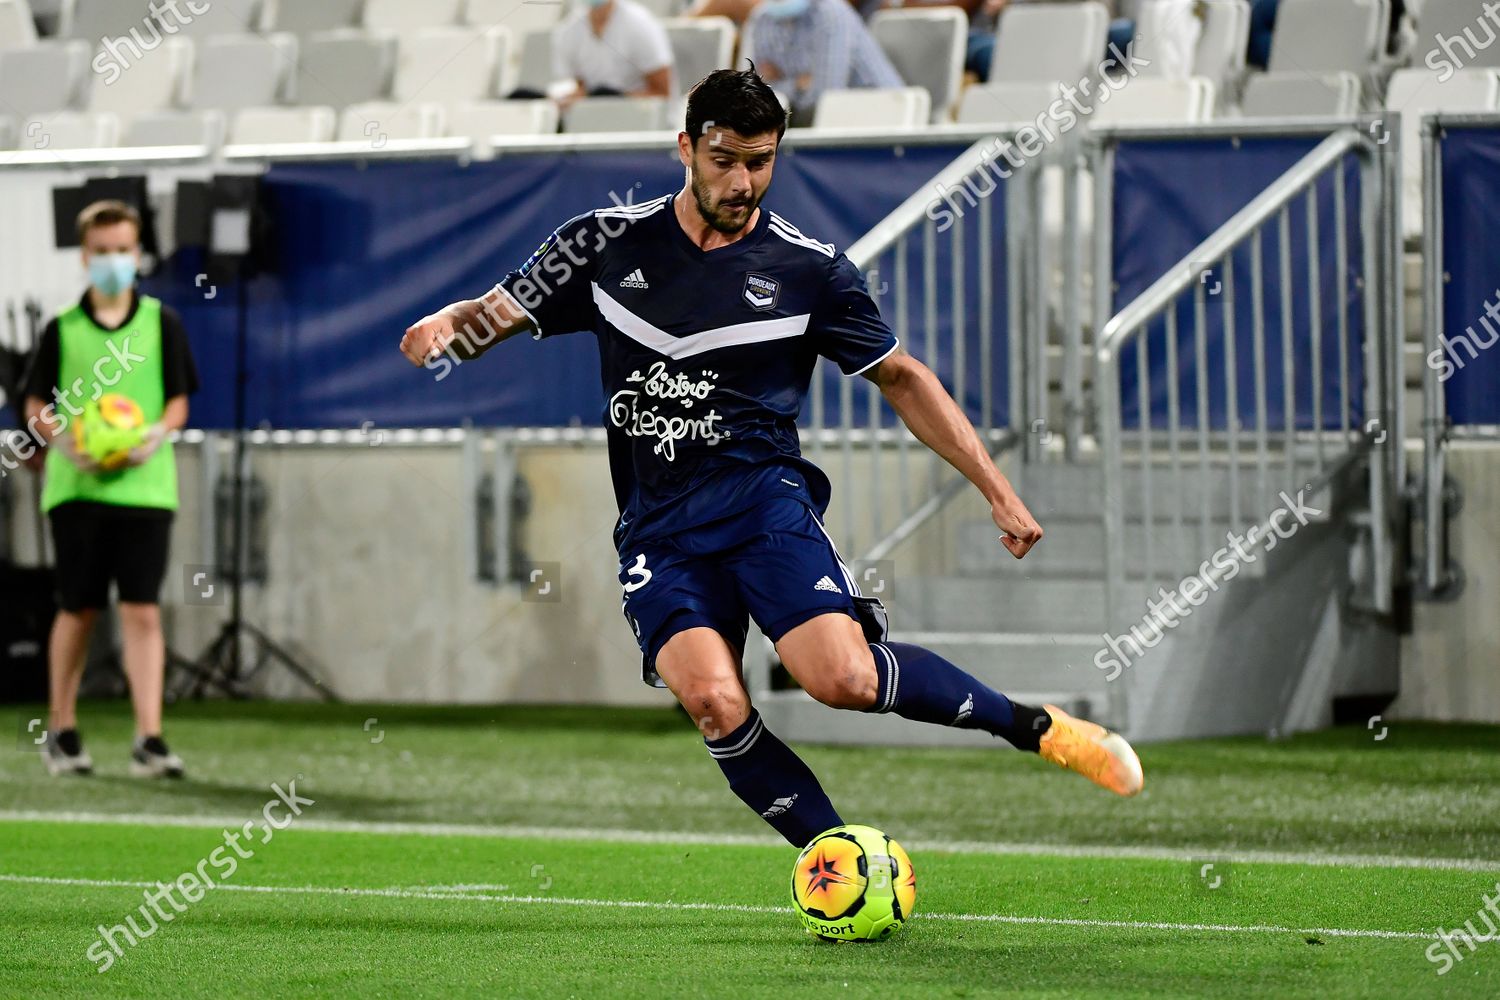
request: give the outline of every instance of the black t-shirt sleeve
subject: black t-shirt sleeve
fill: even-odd
[[[596,269],[598,256],[610,234],[609,225],[623,225],[615,219],[599,219],[591,212],[574,218],[556,229],[520,267],[506,274],[498,284],[525,312],[535,325],[535,338],[590,330],[594,327],[595,310],[591,285]]]
[[[178,313],[169,307],[163,306],[161,312],[162,342],[162,368],[164,391],[164,399],[169,400],[177,396],[190,395],[196,392],[200,386],[199,376],[185,329]]]
[[[23,383],[23,396],[36,397],[50,403],[58,386],[60,370],[60,337],[58,320],[54,318],[45,327],[33,352]]]
[[[830,267],[819,305],[810,322],[818,353],[836,362],[845,375],[860,374],[896,349],[897,339],[881,316],[857,267],[844,254],[839,254]]]

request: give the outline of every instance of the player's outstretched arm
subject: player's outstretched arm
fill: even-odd
[[[498,343],[520,333],[534,329],[530,318],[505,292],[497,288],[480,298],[456,302],[420,320],[407,329],[401,341],[401,352],[415,366],[428,366],[450,352],[459,362],[473,360]]]
[[[912,433],[973,483],[991,504],[994,521],[1003,533],[1000,541],[1017,558],[1022,558],[1042,537],[1043,531],[1005,477],[994,464],[970,420],[928,366],[898,349],[865,374],[876,384]]]

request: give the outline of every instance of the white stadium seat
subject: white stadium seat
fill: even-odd
[[[1401,134],[1404,224],[1407,236],[1418,236],[1422,227],[1422,188],[1423,168],[1421,134],[1421,117],[1440,112],[1462,113],[1500,111],[1500,73],[1489,69],[1458,70],[1449,80],[1440,83],[1437,75],[1424,68],[1398,71],[1392,78],[1387,93],[1386,108],[1401,115]]]
[[[0,51],[0,95],[5,103],[0,106],[8,114],[23,115],[60,110],[77,106],[88,69],[90,47],[83,41],[62,41],[58,42],[41,42],[29,48]]]
[[[1219,91],[1234,86],[1244,72],[1250,22],[1249,0],[1202,0],[1195,4],[1188,4],[1185,13],[1182,5],[1148,0],[1142,6],[1136,26],[1134,54],[1152,63],[1140,70],[1142,76],[1163,76],[1167,66],[1159,56],[1159,40],[1169,34],[1171,26],[1162,20],[1183,16],[1200,17],[1201,22],[1191,62],[1190,75],[1207,77]]]
[[[734,22],[726,17],[714,16],[694,18],[670,18],[663,21],[672,49],[675,66],[674,76],[680,92],[685,92],[715,69],[731,67],[736,30]]]
[[[272,107],[243,109],[234,116],[227,141],[236,144],[274,144],[330,142],[334,137],[337,117],[334,108],[310,106],[306,107]]]
[[[29,117],[22,123],[17,145],[23,150],[105,148],[116,146],[119,135],[119,120],[117,116],[107,113],[65,111],[47,115]]]
[[[993,83],[971,86],[965,89],[956,117],[957,122],[964,124],[1015,124],[1035,121],[1041,115],[1060,97],[1062,83],[1058,82],[1031,81],[1027,82]]]
[[[497,94],[501,70],[508,58],[510,34],[506,28],[494,28],[480,33],[469,27],[428,28],[403,36],[399,41],[392,95],[398,101],[422,100],[447,103],[488,99]]]
[[[136,115],[126,129],[121,145],[127,146],[181,146],[199,145],[214,149],[224,142],[225,117],[220,111],[159,111]]]
[[[482,145],[495,136],[554,134],[558,126],[558,111],[555,103],[547,99],[469,102],[450,106],[447,117],[447,131],[449,135],[467,137]]]
[[[366,28],[406,33],[428,28],[456,25],[460,20],[464,0],[365,0],[362,22]]]
[[[572,133],[627,132],[655,131],[664,128],[666,102],[663,98],[645,97],[590,97],[576,101],[563,115],[564,131]]]
[[[0,0],[0,49],[19,48],[29,47],[37,42],[37,34],[28,4],[25,0]]]
[[[1076,85],[1080,79],[1096,78],[1098,67],[1105,57],[1110,19],[1107,9],[1102,3],[1087,0],[1073,3],[1027,3],[1006,5],[1000,17],[989,83],[1060,80]]]
[[[400,140],[437,138],[444,135],[444,109],[440,105],[428,103],[369,102],[348,106],[341,115],[337,133],[338,141],[369,141],[377,149],[390,139]]]
[[[299,36],[358,26],[364,0],[264,0],[264,12],[262,18],[262,29],[269,32],[290,32]]]
[[[870,23],[871,32],[904,81],[911,85],[924,87],[930,95],[931,121],[946,121],[951,117],[960,92],[966,47],[967,18],[961,9],[954,7],[933,7],[924,9],[884,9],[876,12]]]
[[[336,30],[302,37],[296,67],[293,95],[296,103],[341,109],[351,104],[384,99],[389,96],[396,56],[396,41],[393,35],[377,35],[358,30]]]
[[[95,76],[87,102],[88,109],[97,112],[112,112],[127,120],[137,114],[168,109],[178,104],[192,69],[194,50],[192,42],[181,38],[170,38],[156,50],[114,73],[97,74],[101,59],[106,55],[102,50],[94,59]]]
[[[545,93],[554,76],[552,34],[551,29],[536,29],[514,36],[520,38],[518,67],[513,88],[525,88]]]
[[[93,47],[97,47],[102,39],[129,36],[133,29],[142,40],[154,37],[154,29],[148,26],[152,19],[148,0],[67,0],[60,9],[59,37],[86,41]]]
[[[1241,104],[1241,114],[1248,118],[1273,118],[1310,116],[1327,117],[1348,117],[1358,114],[1361,104],[1361,79],[1350,71],[1320,75],[1312,75],[1292,73],[1256,74],[1249,78]]]
[[[515,37],[520,37],[526,32],[538,29],[551,29],[559,22],[566,8],[563,3],[525,3],[520,0],[467,0],[463,14],[464,23],[480,27],[491,27],[502,26],[511,30]]]
[[[1214,87],[1211,81],[1200,77],[1176,79],[1140,77],[1130,81],[1118,91],[1102,90],[1094,102],[1094,112],[1089,120],[1092,124],[1105,125],[1159,124],[1188,124],[1201,123],[1212,119],[1214,108]],[[1106,92],[1110,95],[1107,101],[1101,98]]]
[[[178,36],[191,38],[200,43],[212,37],[227,35],[247,35],[259,32],[264,11],[262,0],[205,0],[196,5],[203,11],[196,14],[181,0],[176,7],[179,17],[175,18],[165,12],[161,18],[163,25],[172,27]]]
[[[1445,66],[1456,68],[1500,68],[1500,43],[1486,41],[1492,38],[1493,25],[1480,21],[1479,0],[1424,0],[1418,11],[1409,0],[1408,5],[1416,19],[1418,42],[1413,58],[1413,68],[1431,68],[1441,72]]]
[[[1383,49],[1389,22],[1389,0],[1279,0],[1268,69],[1272,72],[1321,73],[1335,71],[1348,71],[1363,75],[1374,67]]]
[[[194,75],[187,89],[185,105],[200,109],[219,109],[230,112],[249,107],[272,106],[283,102],[287,97],[298,48],[298,39],[288,33],[266,36],[216,36],[199,41]]]
[[[813,126],[817,128],[854,128],[870,130],[885,128],[917,128],[927,125],[930,119],[931,97],[924,87],[912,86],[899,88],[873,88],[829,90],[820,95],[813,117]]]

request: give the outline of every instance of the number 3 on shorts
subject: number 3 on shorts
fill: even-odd
[[[646,554],[642,553],[637,555],[634,564],[626,568],[626,573],[630,576],[630,581],[624,584],[624,592],[628,594],[637,591],[649,583],[652,578],[652,573],[645,565]]]

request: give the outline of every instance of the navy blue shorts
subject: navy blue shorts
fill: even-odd
[[[881,641],[885,631],[884,610],[877,600],[861,595],[855,580],[814,511],[795,497],[777,497],[738,514],[643,543],[623,555],[619,579],[624,590],[623,611],[643,652],[643,681],[658,687],[664,686],[654,670],[655,657],[671,636],[692,627],[709,627],[720,633],[739,653],[743,651],[751,617],[773,643],[800,624],[826,613],[845,613],[861,624],[870,641]]]

